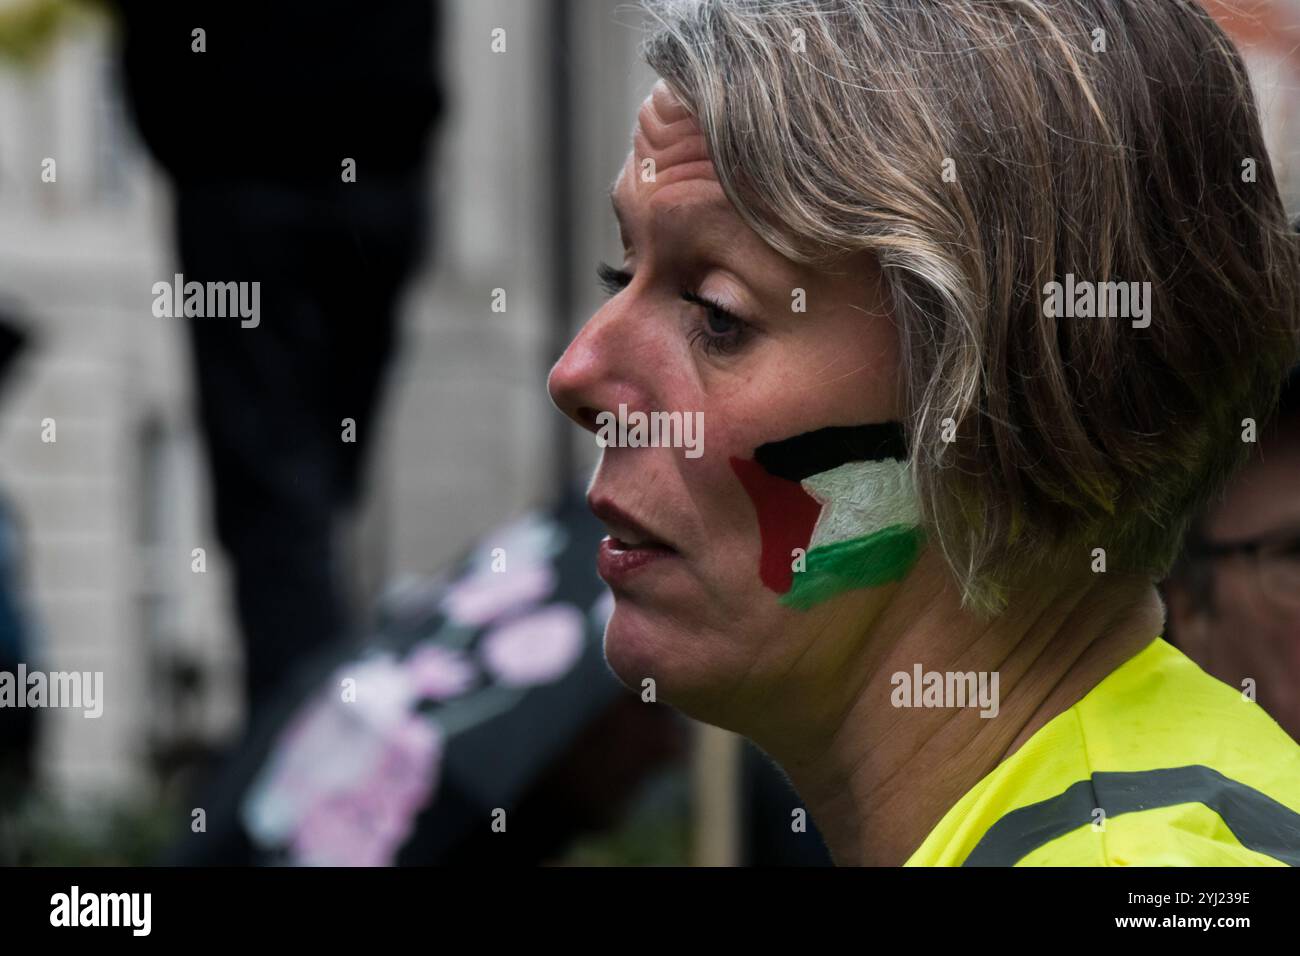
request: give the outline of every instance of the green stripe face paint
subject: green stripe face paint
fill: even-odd
[[[879,586],[903,579],[915,564],[923,541],[901,424],[895,422],[845,428],[829,428],[760,446],[752,460],[732,459],[733,468],[758,512],[762,549],[759,571],[765,586],[782,595],[780,603],[803,611],[846,591]]]

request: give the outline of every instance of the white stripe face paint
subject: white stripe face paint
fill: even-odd
[[[919,524],[915,487],[907,462],[886,458],[885,460],[851,462],[807,478],[801,482],[803,488],[823,506],[814,528],[809,546],[811,550],[830,544],[862,537],[888,527],[898,525],[913,527]]]

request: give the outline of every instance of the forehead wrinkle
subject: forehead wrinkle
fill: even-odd
[[[656,143],[649,141],[639,130],[634,139],[634,160],[638,169],[647,157],[653,161],[656,179],[677,168],[688,168],[696,166],[707,168],[709,177],[714,179],[712,164],[702,134],[678,136]]]
[[[632,151],[608,193],[626,248],[630,232],[645,228],[690,239],[698,247],[699,239],[732,252],[751,246],[744,222],[727,197],[718,178],[700,125],[680,101],[661,80],[641,105],[632,137]],[[647,157],[653,161],[653,180],[646,182],[641,179],[641,167]],[[679,185],[696,195],[669,198],[666,192]],[[769,251],[760,241],[752,244],[755,251]],[[648,221],[644,226],[637,221],[644,215]]]
[[[688,207],[705,214],[723,214],[738,222],[731,205],[714,174],[711,161],[686,165],[679,165],[657,172],[655,180],[649,183],[641,183],[639,179],[633,180],[640,186],[650,187],[643,193],[652,218],[656,220]],[[682,200],[666,204],[661,195],[671,187],[692,183],[711,184],[715,187],[706,199]],[[625,205],[618,194],[625,175],[621,174],[608,191],[608,196],[615,215],[620,224],[626,224],[633,209]]]
[[[632,139],[634,161],[638,168],[644,159],[649,158],[654,162],[656,180],[665,173],[678,167],[693,167],[697,163],[701,168],[693,171],[698,176],[715,179],[703,132],[694,119],[678,108],[675,100],[660,87],[656,87],[655,93],[645,101],[638,113],[638,119]]]
[[[639,113],[633,136],[633,142],[641,141],[656,149],[661,149],[679,141],[703,140],[703,130],[691,116],[665,123],[654,111],[643,108]]]
[[[666,195],[659,195],[669,187],[663,184],[646,202],[649,224],[652,232],[674,237],[677,244],[698,246],[701,240],[710,240],[719,246],[737,249],[747,246],[749,237],[744,234],[746,227],[715,180],[698,179],[694,182],[706,182],[715,184],[706,197],[679,198],[674,201],[666,201]],[[620,210],[617,195],[610,197],[614,200],[616,216]],[[679,178],[675,184],[692,181]]]
[[[667,89],[663,83],[657,83],[651,95],[642,103],[637,116],[637,130],[645,135],[652,145],[659,146],[664,142],[679,138],[688,138],[694,135],[702,135],[700,128],[688,111]]]
[[[657,116],[668,122],[690,116],[690,112],[685,105],[676,95],[666,81],[661,78],[654,85],[647,100]]]
[[[716,187],[707,198],[680,199],[670,202],[647,200],[651,232],[672,237],[677,248],[700,247],[702,239],[710,240],[711,245],[726,251],[725,259],[746,251],[764,265],[760,268],[766,279],[757,286],[777,285],[772,287],[798,284],[802,280],[789,262],[755,235],[737,213],[715,177],[693,177],[701,182],[712,182]],[[619,191],[626,174],[625,169],[609,189],[608,194],[625,243],[631,232],[640,228],[634,208],[623,206]],[[740,270],[752,284],[755,279],[751,267]],[[658,197],[660,190],[672,185],[660,182],[650,198]],[[673,214],[686,210],[697,215],[674,218]],[[678,184],[689,181],[692,177],[680,176],[673,179]]]

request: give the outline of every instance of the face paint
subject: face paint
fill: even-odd
[[[781,604],[804,610],[847,590],[877,586],[902,579],[917,561],[922,537],[901,423],[892,422],[860,426],[827,428],[760,446],[752,460],[732,458],[730,463],[758,512],[761,542],[760,577],[766,587],[782,595]],[[803,549],[807,554],[802,570],[794,571],[795,549]]]
[[[797,482],[772,475],[755,460],[733,458],[729,462],[754,505],[758,515],[761,544],[759,573],[763,584],[770,590],[783,594],[790,590],[794,574],[791,557],[795,549],[807,550],[822,505]]]

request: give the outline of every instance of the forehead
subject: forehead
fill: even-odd
[[[625,214],[632,204],[645,204],[652,211],[698,202],[710,206],[729,207],[709,156],[702,130],[686,108],[664,82],[660,79],[640,107],[632,139],[632,149],[611,193],[616,209]]]
[[[625,248],[661,231],[683,247],[707,247],[729,261],[745,265],[754,284],[784,288],[809,284],[819,276],[813,266],[791,261],[764,242],[733,207],[715,173],[701,127],[662,79],[658,81],[639,109],[630,152],[610,193]],[[870,254],[861,251],[838,276],[856,276],[849,281],[860,282],[875,269]]]

